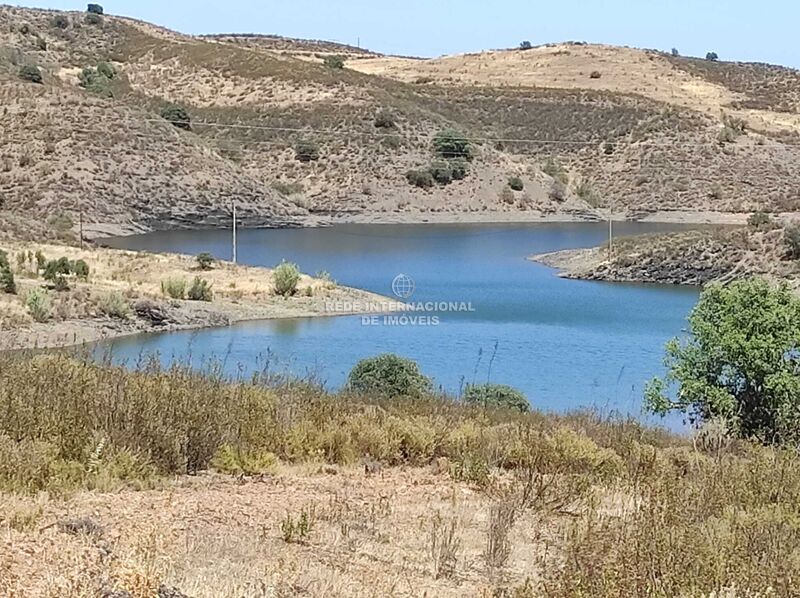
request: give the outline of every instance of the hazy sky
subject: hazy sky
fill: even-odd
[[[732,0],[718,1],[696,0],[548,0],[391,0],[99,0],[108,13],[135,17],[187,33],[249,32],[331,40],[360,45],[386,53],[428,56],[514,46],[524,39],[535,44],[568,40],[598,42],[668,50],[676,46],[683,54],[704,56],[707,51],[716,51],[721,59],[762,61],[800,67],[800,45],[796,41],[800,12],[800,2],[789,0]],[[65,9],[84,9],[86,3],[66,0],[42,0],[35,6]],[[33,0],[18,3],[32,6]]]

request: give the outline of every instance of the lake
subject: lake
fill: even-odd
[[[392,325],[381,318],[366,324],[360,316],[249,322],[227,328],[137,336],[112,341],[115,359],[133,361],[142,353],[159,352],[165,362],[177,359],[197,363],[212,357],[222,360],[230,371],[268,367],[274,372],[316,377],[332,389],[341,386],[352,366],[360,359],[388,351],[412,358],[447,391],[456,394],[465,383],[490,381],[512,385],[524,391],[535,408],[560,412],[590,407],[606,412],[614,410],[641,417],[642,388],[649,378],[661,374],[664,342],[685,330],[686,317],[698,298],[699,289],[664,285],[622,284],[560,279],[553,269],[525,260],[530,254],[598,245],[607,239],[606,223],[544,223],[540,224],[442,225],[343,225],[326,228],[239,231],[238,257],[241,263],[271,267],[285,259],[296,262],[305,273],[329,272],[339,283],[393,296],[392,282],[401,273],[414,285],[411,301],[468,303],[467,309],[437,313],[438,325]],[[193,254],[207,251],[224,260],[231,257],[230,232],[218,230],[165,232],[108,240],[110,246],[153,251],[169,251]],[[628,235],[680,229],[677,225],[646,223],[618,223],[614,233]]]

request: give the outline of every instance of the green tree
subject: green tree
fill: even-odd
[[[67,290],[68,286],[66,277],[71,273],[71,265],[67,257],[62,257],[57,259],[48,261],[45,267],[43,277],[44,279],[53,283],[56,290]]]
[[[348,388],[354,392],[388,398],[403,396],[417,398],[431,392],[432,388],[431,380],[422,374],[414,361],[391,354],[383,354],[378,356],[361,360],[354,366],[348,377]]]
[[[754,438],[766,443],[800,441],[800,301],[786,285],[775,287],[760,279],[748,279],[725,286],[715,284],[706,288],[689,318],[689,338],[671,340],[666,348],[667,375],[662,379],[654,379],[648,384],[645,395],[647,406],[654,412],[662,415],[674,410],[686,413],[691,421],[696,424],[715,418],[723,418],[731,431],[744,438]]]
[[[484,384],[480,385],[468,385],[465,390],[464,399],[465,403],[472,405],[509,409],[525,412],[529,411],[530,406],[523,393],[512,387],[506,385],[492,384]]]
[[[104,10],[102,6],[98,4],[93,3],[89,3],[87,7],[87,12],[91,14],[102,15],[104,14]]]
[[[533,47],[531,42],[526,40],[520,43],[519,48],[521,50],[529,50]]]
[[[708,52],[706,55],[706,60],[713,61],[718,61],[719,58],[717,53],[715,52]]]
[[[434,151],[441,157],[447,159],[463,158],[468,160],[472,159],[472,150],[470,142],[464,133],[453,129],[446,129],[436,134],[433,141]]]

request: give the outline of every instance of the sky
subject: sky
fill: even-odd
[[[98,0],[108,13],[134,17],[186,33],[260,33],[336,41],[361,46],[384,53],[427,57],[515,46],[525,39],[535,44],[571,40],[659,49],[677,48],[684,55],[704,56],[709,51],[716,51],[722,60],[740,60],[768,62],[800,68],[800,44],[795,42],[800,15],[800,3],[795,0],[734,0],[718,1],[692,0],[556,0],[544,1],[520,0],[305,0]],[[16,4],[46,8],[84,10],[86,3],[75,0],[30,0]]]

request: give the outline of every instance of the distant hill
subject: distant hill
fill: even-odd
[[[797,71],[780,67],[688,59],[645,50],[578,44],[556,44],[525,50],[496,51],[426,60],[384,56],[341,44],[256,35],[189,36],[131,19],[0,6],[0,222],[76,221],[81,210],[87,229],[110,232],[226,223],[231,200],[238,200],[245,225],[318,223],[332,217],[377,220],[446,219],[464,213],[549,214],[600,217],[608,207],[633,218],[657,211],[800,212],[800,79]],[[474,140],[469,172],[464,179],[421,189],[408,183],[407,171],[433,166],[437,177],[443,172],[432,151],[433,136],[442,129],[454,129]],[[112,80],[81,86],[82,70],[108,62],[117,74]],[[187,109],[191,130],[174,127],[159,115],[171,102]],[[20,68],[36,65],[43,75],[41,85],[21,79]],[[519,177],[522,190],[510,190],[509,177]]]

